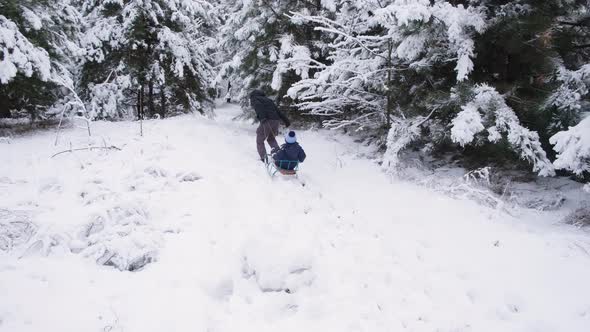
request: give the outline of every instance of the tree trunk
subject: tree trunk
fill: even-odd
[[[138,105],[140,110],[141,117],[139,118],[140,124],[140,136],[144,137],[143,136],[143,127],[144,109],[144,86],[142,83],[139,93],[139,101]]]
[[[160,115],[163,119],[166,115],[166,101],[164,87],[160,87],[160,97],[161,99],[160,104],[161,102],[160,109]]]
[[[387,74],[386,93],[387,97],[386,114],[386,128],[388,131],[391,127],[391,115],[393,112],[394,105],[393,94],[392,69],[393,71],[392,64],[392,58],[393,46],[390,40],[388,47],[388,53],[386,65],[387,65]]]
[[[11,113],[8,105],[1,105],[0,108],[0,118],[9,118],[11,117]]]
[[[143,120],[145,112],[144,111],[144,87],[142,84],[140,88],[138,91],[137,109],[138,111],[138,120]]]
[[[155,116],[156,112],[155,108],[154,95],[154,87],[153,80],[150,79],[148,83],[148,106],[150,117],[152,118]]]
[[[137,102],[136,106],[137,110],[137,119],[139,120],[141,119],[141,115],[140,100],[140,91],[138,88],[137,97]]]

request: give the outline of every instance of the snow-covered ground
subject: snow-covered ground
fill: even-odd
[[[239,109],[226,105],[219,108],[216,120],[192,116],[144,122],[144,137],[138,135],[138,123],[93,123],[91,139],[80,128],[63,131],[58,148],[53,146],[54,133],[46,132],[0,144],[0,331],[142,331],[433,331],[448,332],[549,331],[588,332],[590,327],[590,235],[556,221],[555,213],[525,210],[516,216],[466,200],[458,200],[413,184],[392,180],[373,162],[361,157],[366,151],[347,137],[321,131],[299,132],[299,139],[309,156],[300,173],[305,186],[294,180],[270,179],[256,156],[252,124],[230,121]],[[122,149],[68,152],[51,158],[55,152],[89,145],[116,146]]]

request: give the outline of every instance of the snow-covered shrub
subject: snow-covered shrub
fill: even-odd
[[[541,211],[555,211],[563,207],[567,200],[565,196],[560,193],[551,191],[547,192],[544,192],[534,196],[512,194],[509,199],[518,205],[526,208],[533,209]]]
[[[585,227],[590,226],[590,207],[580,207],[565,217],[565,222],[574,226],[579,227]]]
[[[560,132],[550,138],[550,142],[554,145],[554,149],[557,153],[557,157],[554,164],[557,169],[562,169],[570,171],[579,176],[590,171],[590,116],[584,119],[577,125],[569,128],[568,130]]]
[[[487,140],[491,143],[497,143],[504,135],[512,148],[519,152],[522,159],[530,162],[533,166],[533,171],[537,172],[542,176],[549,176],[554,175],[554,168],[542,147],[538,134],[522,126],[514,111],[507,105],[503,97],[493,88],[484,84],[475,87],[473,99],[465,105],[452,122],[451,137],[453,141],[463,146],[472,143],[477,135],[485,130],[487,134]]]
[[[420,136],[420,125],[423,121],[423,119],[419,118],[414,120],[407,120],[397,119],[393,122],[390,130],[389,131],[386,143],[386,152],[385,152],[382,165],[385,171],[396,173],[401,165],[400,156],[401,151],[411,144],[414,140]]]
[[[484,167],[482,168],[470,171],[463,176],[464,179],[466,183],[471,184],[483,184],[489,186],[491,185],[491,168],[489,167]]]

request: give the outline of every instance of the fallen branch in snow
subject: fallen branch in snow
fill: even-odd
[[[71,149],[65,150],[57,153],[51,156],[51,158],[52,158],[61,154],[66,153],[70,153],[76,151],[81,151],[86,150],[90,151],[94,149],[105,149],[110,150],[108,149],[121,151],[121,149],[115,146],[107,146],[103,147],[97,146],[92,146],[90,147],[83,148]]]
[[[56,131],[56,135],[55,139],[54,146],[57,146],[62,123],[63,121],[64,113],[65,115],[66,106],[64,106],[60,115],[60,118],[58,126]]]

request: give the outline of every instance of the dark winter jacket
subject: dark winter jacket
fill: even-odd
[[[257,117],[260,122],[264,122],[266,120],[282,120],[287,128],[290,126],[290,122],[288,118],[281,112],[272,100],[267,97],[262,91],[258,90],[254,90],[250,95],[250,99],[251,105],[254,109],[256,113]]]
[[[297,143],[287,143],[282,145],[279,151],[273,154],[273,158],[277,167],[288,170],[293,170],[296,166],[298,162],[302,162],[306,159],[306,155],[302,147]]]

